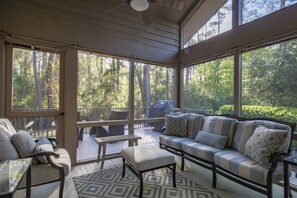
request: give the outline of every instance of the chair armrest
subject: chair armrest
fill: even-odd
[[[56,138],[47,137],[47,138],[51,143],[54,149],[58,149],[59,147],[57,145],[58,142]]]
[[[53,168],[60,169],[62,168],[63,170],[63,166],[58,164],[51,160],[53,159],[49,158],[52,156],[56,158],[59,158],[60,156],[60,155],[54,152],[48,151],[44,151],[46,152],[34,153],[30,155],[26,156],[26,158],[30,157],[35,158],[45,156],[47,160],[47,161]]]
[[[270,162],[272,163],[272,167],[271,165],[270,171],[274,171],[276,169],[278,161],[280,161],[285,157],[289,156],[289,154],[287,153],[281,152],[277,152],[273,154],[272,154],[269,161]]]

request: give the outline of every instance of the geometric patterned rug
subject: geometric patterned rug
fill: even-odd
[[[80,198],[138,198],[139,192],[139,181],[131,171],[126,168],[126,173],[124,178],[122,178],[122,168],[112,168],[114,169],[104,170],[85,175],[79,176],[73,178],[76,190]],[[209,190],[193,182],[186,177],[179,173],[176,173],[176,188],[173,187],[172,180],[172,174],[170,170],[166,168],[143,173],[143,180],[144,184],[143,193],[143,198],[220,198]]]

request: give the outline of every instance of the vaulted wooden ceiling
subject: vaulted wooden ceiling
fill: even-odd
[[[173,65],[177,66],[177,55],[180,49],[180,23],[200,0],[157,0],[149,6],[148,10],[144,12],[140,12],[133,10],[129,4],[129,0],[25,0],[0,0],[0,29],[9,33],[47,41],[51,41],[67,45],[82,46],[84,50],[90,50],[105,54],[110,54],[123,57],[132,57],[136,59],[149,61]],[[149,14],[151,22],[146,25],[143,15]],[[37,45],[36,41],[28,41],[26,42]],[[7,42],[14,42],[11,37]]]
[[[149,13],[149,15],[153,18],[160,18],[166,20],[170,22],[180,23],[185,17],[200,0],[156,0],[156,3],[150,3],[148,10],[137,14],[145,14]],[[109,0],[110,2],[114,4],[114,6],[110,8],[114,12],[116,12],[118,8],[123,7],[123,10],[125,10],[128,12],[138,12],[134,10],[133,10],[129,4],[130,0]],[[100,0],[103,1],[107,4],[107,0]]]

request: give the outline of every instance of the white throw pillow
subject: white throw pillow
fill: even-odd
[[[288,132],[285,130],[283,130],[269,129],[265,127],[260,125],[255,130],[253,134],[248,140],[245,145],[245,147],[244,154],[248,156],[255,161],[264,167],[269,169],[272,165],[270,161],[271,155],[277,152],[281,152],[283,150],[288,137]]]

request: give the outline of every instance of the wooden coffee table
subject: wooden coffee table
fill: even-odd
[[[106,155],[106,144],[111,143],[125,141],[129,141],[129,146],[133,146],[133,145],[137,146],[138,144],[138,140],[142,138],[141,137],[133,134],[131,134],[127,135],[109,136],[105,137],[95,138],[95,140],[98,145],[98,151],[97,162],[99,162],[101,156],[101,169],[103,169],[105,159],[110,159],[114,158],[121,157],[121,153],[115,153]],[[102,150],[102,155],[101,153]]]

